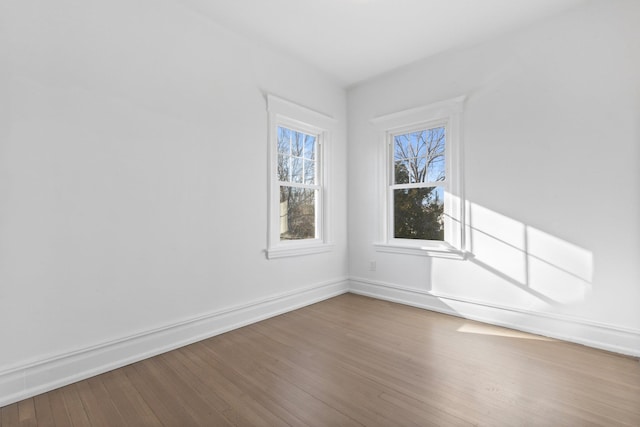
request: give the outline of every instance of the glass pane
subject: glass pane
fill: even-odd
[[[394,156],[396,160],[400,160],[405,159],[411,157],[417,157],[416,152],[415,133],[407,133],[409,134],[398,135],[394,137],[395,144],[394,147]]]
[[[280,186],[280,239],[284,240],[315,239],[315,225],[316,221],[315,214],[316,190],[291,187],[285,186]]]
[[[394,184],[416,183],[425,182],[427,170],[427,163],[425,157],[421,158],[412,158],[401,160],[396,160],[394,174]]]
[[[393,190],[394,224],[394,238],[430,240],[444,240],[444,224],[443,220],[444,212],[444,192],[442,187],[426,187],[422,188],[402,189]]]
[[[304,148],[304,152],[303,156],[307,159],[311,159],[311,160],[315,159],[315,145],[316,137],[314,136],[309,135],[305,135]]]
[[[445,179],[445,127],[438,127],[394,136],[394,184],[429,182],[441,181]]]
[[[291,131],[292,137],[292,146],[291,155],[293,156],[302,157],[304,150],[304,140],[306,135],[302,133],[295,131]]]
[[[291,177],[290,182],[301,183],[303,182],[303,159],[298,157],[291,157]]]
[[[415,183],[414,166],[411,161],[404,159],[406,160],[396,160],[394,168],[394,184],[398,184]]]
[[[441,181],[445,179],[445,128],[442,127],[426,130],[427,154],[426,158],[428,165],[428,181],[430,182]]]
[[[315,184],[315,162],[316,161],[304,159],[304,183],[307,184]]]
[[[290,151],[290,142],[291,130],[281,127],[277,127],[278,150],[278,154],[289,155]]]
[[[291,157],[279,154],[278,159],[277,172],[279,181],[289,181],[290,164],[289,163],[290,158]]]

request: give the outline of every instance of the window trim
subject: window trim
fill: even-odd
[[[380,135],[379,152],[379,213],[381,217],[379,232],[379,241],[374,243],[374,248],[380,252],[451,258],[465,258],[465,223],[464,198],[462,180],[462,121],[463,107],[466,96],[458,97],[419,107],[377,117],[369,121]],[[445,189],[450,196],[445,199],[445,241],[402,239],[393,237],[393,231],[391,197],[391,165],[393,136],[408,131],[433,128],[438,125],[444,125],[447,133],[445,149],[445,158],[447,175]]]
[[[268,230],[266,255],[268,259],[306,255],[331,251],[333,247],[330,237],[330,198],[329,185],[330,143],[332,130],[337,121],[330,116],[267,93],[268,132]],[[277,176],[277,128],[280,126],[317,136],[318,183],[320,187],[316,204],[316,238],[312,239],[290,240],[280,240],[280,182]]]

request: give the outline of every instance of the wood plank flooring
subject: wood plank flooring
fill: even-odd
[[[640,363],[636,359],[550,339],[356,295],[347,294],[243,328],[1,408],[0,426],[363,426],[471,426],[640,426]]]

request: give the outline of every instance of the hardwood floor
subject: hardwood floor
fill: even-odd
[[[488,425],[493,426],[640,426],[640,364],[637,359],[352,294],[347,294],[243,328],[1,408],[0,426],[226,426],[281,426],[393,426],[397,425],[444,426]]]

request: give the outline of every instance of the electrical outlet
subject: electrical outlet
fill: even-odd
[[[372,271],[376,271],[376,262],[377,261],[373,260],[369,262],[369,270]]]

